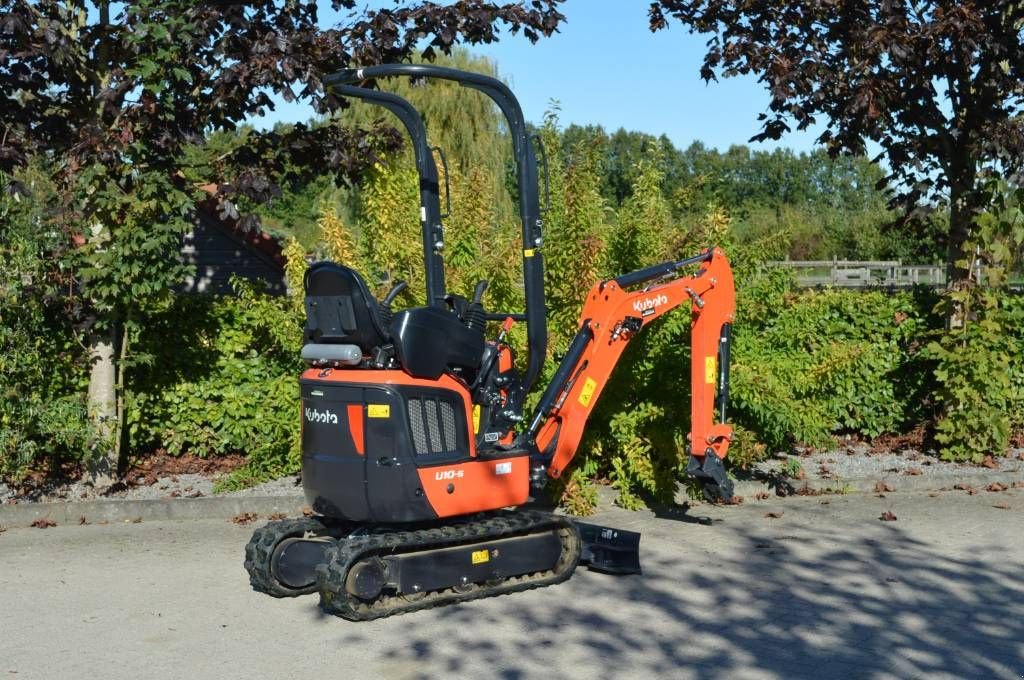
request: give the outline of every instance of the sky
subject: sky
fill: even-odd
[[[753,75],[706,83],[699,76],[707,37],[690,34],[677,22],[654,34],[649,31],[647,13],[650,0],[567,0],[559,9],[567,17],[559,32],[532,45],[525,37],[504,34],[497,44],[469,47],[472,52],[495,60],[501,77],[514,89],[528,121],[540,122],[552,99],[559,100],[561,124],[598,124],[610,132],[622,127],[655,135],[666,134],[677,148],[685,148],[696,140],[725,151],[732,144],[744,144],[760,130],[756,116],[766,109],[770,96]],[[278,122],[304,122],[314,115],[307,104],[288,104],[280,101],[275,112],[255,123],[261,127]],[[752,143],[753,148],[772,149],[781,146],[800,151],[810,151],[820,130],[788,133],[778,142]],[[321,1],[321,23],[327,26],[338,21],[327,2]],[[379,0],[372,5],[389,5]]]

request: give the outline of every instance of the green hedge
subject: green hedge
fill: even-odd
[[[766,269],[746,281],[734,334],[731,419],[740,435],[732,450],[733,462],[747,463],[765,452],[798,443],[826,446],[835,432],[855,432],[869,437],[906,430],[933,417],[936,360],[922,351],[925,339],[942,327],[928,292],[796,291],[784,274]],[[128,434],[132,452],[163,449],[206,455],[243,452],[251,462],[235,481],[260,479],[297,470],[297,387],[301,318],[291,300],[260,295],[243,285],[240,297],[177,296],[168,307],[151,311],[143,321],[144,333],[133,342],[136,364],[129,372]],[[618,486],[625,504],[636,503],[641,495],[666,496],[673,492],[685,458],[681,456],[689,426],[689,327],[687,314],[669,315],[631,345],[597,409],[576,468],[584,477],[607,476]],[[4,405],[0,452],[5,477],[51,454],[58,460],[80,458],[89,446],[81,396],[85,380],[69,337],[61,339],[58,326],[37,307],[33,313],[5,317],[0,338],[4,343]],[[1008,371],[1010,426],[1024,427],[1024,332],[1019,325],[1005,340],[1014,347]],[[1006,313],[1019,317],[1024,307],[1022,297],[1006,296]],[[49,328],[46,336],[33,330]],[[959,427],[970,428],[969,417]]]
[[[135,345],[139,364],[130,371],[131,399],[128,414],[129,437],[132,451],[149,451],[161,446],[174,455],[189,451],[202,456],[241,452],[247,455],[250,463],[240,475],[256,480],[295,471],[298,465],[297,434],[299,429],[297,376],[303,365],[299,358],[301,338],[301,319],[288,299],[257,294],[251,287],[236,281],[239,296],[178,296],[169,307],[152,312],[142,324],[147,330]]]
[[[772,450],[786,449],[796,443],[825,447],[836,432],[854,432],[868,437],[907,430],[928,418],[933,363],[922,354],[924,341],[942,322],[933,312],[935,296],[924,290],[893,293],[845,290],[797,291],[790,275],[782,270],[752,267],[738,271],[738,312],[732,338],[730,421],[738,431],[729,456],[733,464],[748,465]],[[642,495],[671,498],[684,463],[685,437],[689,429],[689,318],[684,312],[662,319],[629,347],[595,414],[584,451],[585,465],[607,475],[620,491],[620,503],[638,505]]]

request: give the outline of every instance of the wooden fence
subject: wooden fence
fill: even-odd
[[[806,287],[829,286],[855,288],[882,287],[892,288],[907,287],[918,285],[941,287],[946,284],[946,274],[945,267],[941,265],[908,265],[898,261],[857,261],[833,259],[818,261],[794,261],[788,260],[769,263],[774,266],[796,269],[798,285]]]

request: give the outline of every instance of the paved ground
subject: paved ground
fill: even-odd
[[[1024,672],[1024,492],[961,493],[774,499],[725,508],[698,507],[693,514],[710,517],[709,526],[688,515],[661,517],[609,509],[598,520],[643,531],[644,576],[615,578],[581,570],[567,585],[358,625],[319,615],[314,599],[277,600],[250,592],[242,565],[242,548],[251,530],[225,521],[155,522],[9,530],[0,535],[0,678],[277,678],[322,676],[352,678],[527,677],[798,678],[1021,678]],[[886,509],[899,517],[894,523],[876,519]]]

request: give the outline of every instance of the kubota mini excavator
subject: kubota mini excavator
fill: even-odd
[[[245,565],[254,589],[282,598],[319,591],[321,608],[346,619],[362,620],[558,583],[569,578],[580,561],[613,573],[638,572],[638,534],[575,523],[564,517],[521,507],[547,479],[561,477],[576,452],[587,420],[625,347],[643,328],[668,311],[689,303],[692,320],[692,415],[687,472],[702,482],[708,495],[731,499],[733,487],[722,466],[732,434],[726,420],[730,334],[734,313],[734,283],[727,257],[717,247],[680,261],[669,261],[595,283],[587,294],[576,335],[528,419],[524,414],[524,399],[538,378],[547,349],[538,163],[520,106],[511,91],[495,78],[429,65],[394,64],[342,71],[325,79],[325,86],[344,96],[366,100],[394,112],[410,135],[420,180],[421,218],[427,298],[424,306],[393,312],[390,306],[405,284],[399,283],[378,303],[359,273],[338,263],[312,264],[304,279],[306,322],[302,356],[309,366],[301,376],[302,484],[314,517],[274,521],[256,530],[246,549]],[[352,84],[393,76],[451,80],[491,97],[507,119],[515,157],[522,233],[525,312],[487,312],[483,300],[487,281],[478,283],[470,299],[446,291],[438,172],[421,117],[409,103],[396,95]],[[517,320],[526,323],[528,348],[524,369],[518,368],[504,334]],[[504,322],[495,340],[486,338],[486,322]]]

